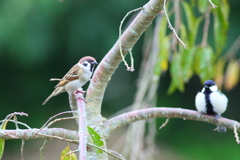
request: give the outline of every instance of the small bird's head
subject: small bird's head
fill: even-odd
[[[209,80],[208,80],[204,82],[204,88],[208,89],[206,88],[208,88],[212,91],[218,91],[218,88],[214,82],[215,81]]]
[[[94,66],[98,64],[96,60],[95,59],[95,58],[88,56],[84,57],[79,60],[79,63],[83,65],[84,67],[89,68],[90,71],[92,72],[94,68]]]

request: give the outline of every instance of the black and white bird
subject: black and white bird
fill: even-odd
[[[225,112],[227,107],[228,100],[226,96],[219,90],[215,83],[211,80],[207,80],[206,82],[205,80],[204,86],[201,92],[198,92],[195,99],[195,103],[197,110],[203,114],[203,113],[213,115],[215,116],[215,120],[216,122],[221,115],[221,114]],[[226,128],[221,126],[217,128],[219,132],[226,132]]]

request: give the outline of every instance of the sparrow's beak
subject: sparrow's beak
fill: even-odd
[[[93,65],[97,65],[98,63],[95,61],[92,62]]]

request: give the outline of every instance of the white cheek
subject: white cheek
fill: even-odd
[[[218,87],[215,85],[213,86],[211,86],[210,89],[212,92],[218,91]]]
[[[197,93],[195,100],[195,105],[198,111],[201,112],[206,113],[206,105],[205,96],[202,92],[198,92],[200,93]]]
[[[91,64],[89,63],[88,62],[87,66],[85,66],[81,64],[78,63],[78,65],[82,68],[84,72],[90,72]]]

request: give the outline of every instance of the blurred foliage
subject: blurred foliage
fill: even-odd
[[[227,33],[229,26],[228,18],[229,16],[229,5],[227,0],[217,1],[213,1],[218,7],[214,9],[209,9],[212,8],[210,3],[203,1],[190,1],[192,2],[183,1],[179,4],[182,6],[178,8],[176,2],[172,4],[168,4],[168,10],[170,10],[170,18],[174,20],[174,25],[178,33],[178,26],[180,26],[179,33],[181,40],[188,46],[185,50],[180,42],[175,43],[176,39],[175,35],[166,31],[169,24],[167,23],[165,18],[162,18],[159,34],[159,45],[160,49],[159,56],[160,70],[166,71],[166,66],[170,66],[171,82],[168,93],[172,93],[177,89],[182,92],[184,91],[184,83],[188,82],[194,74],[198,75],[202,83],[209,79],[215,79],[218,86],[222,86],[224,83],[222,79],[226,78],[225,89],[230,90],[239,82],[239,67],[238,62],[234,63],[229,63],[227,67],[228,68],[225,72],[224,66],[218,66],[225,63],[230,60],[225,58],[220,58],[220,53],[222,53],[226,43]],[[212,36],[214,37],[214,46],[213,48],[208,39]],[[202,32],[202,38],[201,42],[196,41],[198,36],[200,36]],[[209,27],[213,27],[214,33],[209,32]],[[161,65],[166,63],[169,60],[170,65]],[[199,28],[202,22],[203,28]],[[165,48],[171,44],[171,48]],[[213,16],[210,18],[210,11]],[[181,17],[178,16],[181,12]],[[224,72],[226,73],[224,77]]]
[[[77,157],[75,153],[71,150],[69,146],[67,146],[62,152],[61,157],[60,155],[60,160],[77,160]]]
[[[26,0],[21,1],[13,0],[0,0],[0,71],[1,75],[0,84],[0,104],[2,108],[0,115],[3,119],[7,114],[17,111],[23,111],[29,114],[29,117],[19,117],[18,120],[26,123],[30,126],[36,128],[41,127],[49,117],[61,111],[69,110],[67,94],[62,94],[50,100],[46,106],[41,105],[44,100],[52,91],[56,83],[47,81],[51,78],[60,78],[82,57],[88,55],[94,56],[99,62],[116,41],[118,37],[118,28],[121,20],[128,11],[143,5],[148,2],[143,0],[131,1],[127,0],[117,1],[107,0],[103,1],[93,0],[66,0],[62,2],[45,0],[36,1]],[[229,97],[229,108],[224,116],[240,121],[238,113],[240,112],[238,98],[240,88],[238,84],[239,78],[239,70],[236,70],[240,53],[238,52],[229,59],[223,56],[231,46],[240,33],[239,8],[240,2],[236,0],[229,0],[231,13],[229,11],[227,1],[212,1],[219,7],[210,11],[211,15],[207,48],[199,46],[202,40],[204,17],[198,16],[206,12],[206,8],[209,4],[204,1],[191,0],[191,4],[195,4],[194,10],[188,1],[180,4],[182,9],[181,15],[183,22],[180,27],[180,36],[187,45],[187,50],[183,49],[181,45],[176,48],[180,51],[175,53],[171,51],[171,39],[167,25],[166,19],[162,18],[162,24],[166,27],[159,32],[161,53],[154,71],[157,75],[161,75],[161,82],[158,92],[158,106],[179,107],[191,109],[195,109],[194,104],[195,93],[202,88],[196,75],[196,71],[208,66],[196,66],[196,57],[199,56],[203,59],[207,58],[212,64],[213,75],[203,75],[202,78],[213,76],[219,85],[224,84],[225,89],[233,89],[225,94]],[[167,147],[179,153],[186,159],[220,159],[224,156],[231,160],[240,156],[239,147],[236,143],[231,130],[224,134],[212,132],[212,125],[202,123],[177,120],[171,120],[165,128],[158,132],[157,143],[163,147]],[[131,73],[126,71],[125,67],[122,63],[113,76],[107,88],[103,104],[103,115],[107,116],[131,104],[135,93],[139,66],[141,61],[142,38],[133,49],[136,72]],[[20,159],[18,154],[12,154],[14,148],[19,153],[20,145],[19,141],[12,140],[7,142],[5,149],[8,154],[3,154],[3,159]],[[173,71],[179,71],[175,78],[179,78],[181,84],[184,88],[184,94],[177,91],[170,95],[166,95],[171,77],[175,75]],[[26,149],[25,158],[32,159],[27,156],[36,152],[34,158],[39,157],[39,147],[34,149],[29,145],[36,145],[36,143],[25,143],[31,154]],[[211,53],[211,57],[207,55],[196,55],[205,50]],[[16,128],[11,122],[6,128]],[[174,90],[179,89],[177,85],[173,84]],[[170,64],[175,60],[174,69]],[[172,22],[174,16],[173,12],[170,17]],[[161,119],[157,123],[161,126]],[[52,151],[46,151],[52,155]],[[60,151],[57,157],[59,159]],[[11,158],[15,155],[18,157]]]
[[[4,152],[5,143],[5,139],[0,139],[0,158],[1,160]],[[10,118],[8,119],[6,119],[2,122],[0,128],[1,130],[5,130],[8,122],[9,120],[10,119],[12,119]]]

